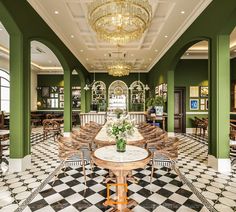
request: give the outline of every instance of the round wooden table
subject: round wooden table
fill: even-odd
[[[128,172],[134,169],[140,168],[144,168],[149,162],[151,158],[151,153],[147,150],[136,146],[128,145],[126,147],[126,152],[122,153],[116,151],[116,146],[112,145],[113,146],[107,146],[99,148],[92,154],[92,159],[95,164],[100,167],[112,170],[116,177],[116,185],[117,204],[113,205],[107,200],[103,205],[110,205],[115,206],[114,211],[131,211],[127,208],[136,203],[134,200],[130,199],[126,203],[127,191],[127,187],[118,185],[127,185],[127,178]]]

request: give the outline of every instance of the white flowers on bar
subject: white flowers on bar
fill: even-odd
[[[107,135],[117,138],[115,139],[126,138],[134,133],[134,120],[131,120],[129,116],[130,115],[123,116],[122,114],[120,118],[116,118],[108,119],[107,124]]]

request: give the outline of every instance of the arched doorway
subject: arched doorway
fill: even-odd
[[[108,92],[108,111],[113,111],[116,109],[121,109],[125,111],[128,111],[128,86],[124,82],[120,80],[115,80],[117,81],[112,82],[109,87]]]

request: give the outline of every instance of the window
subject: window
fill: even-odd
[[[0,69],[0,101],[1,99],[0,106],[0,110],[9,113],[10,111],[10,86],[9,73]]]

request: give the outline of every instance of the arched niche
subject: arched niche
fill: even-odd
[[[102,81],[95,81],[92,87],[92,104],[94,104],[98,105],[99,112],[100,111],[105,111],[106,109],[106,86],[104,82]]]
[[[144,84],[140,81],[135,81],[130,85],[129,90],[130,88],[130,110],[133,111],[145,111],[145,88]]]
[[[109,87],[108,92],[108,101],[109,99],[108,106],[108,110],[111,111],[112,111],[118,108],[123,110],[128,111],[128,86],[124,82],[120,80],[115,80],[117,81],[112,82]]]

